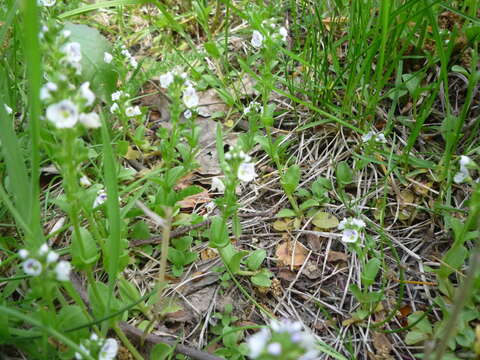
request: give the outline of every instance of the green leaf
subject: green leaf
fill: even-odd
[[[72,249],[71,253],[72,257],[72,262],[74,266],[83,269],[93,265],[98,259],[100,255],[95,241],[89,231],[85,227],[80,227],[80,238],[74,232],[72,239]]]
[[[159,360],[164,360],[171,359],[174,353],[174,347],[170,347],[169,345],[161,343],[155,345],[152,349],[150,353],[150,359]]]
[[[293,210],[285,208],[283,209],[281,209],[276,215],[277,218],[288,217],[295,217],[296,215],[296,214]]]
[[[255,271],[259,269],[262,263],[266,257],[267,255],[266,251],[262,249],[256,249],[247,259],[246,264],[249,269],[253,271]]]
[[[182,190],[177,193],[176,200],[177,202],[182,200],[190,196],[195,195],[202,192],[204,190],[202,187],[194,185],[191,185]]]
[[[290,167],[289,167],[283,176],[281,182],[284,189],[288,194],[293,194],[293,193],[296,189],[298,186],[300,179],[300,168],[298,165],[294,165]]]
[[[231,271],[235,274],[240,270],[240,266],[241,260],[249,253],[246,251],[238,251],[231,257],[229,263],[228,261],[228,265]]]
[[[413,345],[428,340],[430,337],[430,335],[420,331],[421,330],[412,330],[407,333],[407,334],[405,338],[405,343],[408,345]]]
[[[204,47],[208,54],[212,56],[213,58],[218,59],[221,55],[221,54],[215,43],[210,41],[205,43],[204,42]]]
[[[168,259],[172,264],[179,265],[183,266],[185,263],[185,257],[183,252],[171,247],[169,247],[168,250]]]
[[[81,63],[82,67],[82,74],[86,80],[90,81],[90,87],[106,101],[110,101],[110,94],[116,90],[116,75],[111,65],[104,63],[104,52],[110,52],[111,45],[99,31],[91,27],[81,24],[75,24],[67,22],[64,28],[71,31],[70,40],[77,42],[81,45],[82,59]]]
[[[438,271],[440,276],[446,277],[452,273],[457,269],[458,270],[464,263],[468,255],[468,250],[462,245],[457,246],[452,246],[446,253],[443,258],[443,263]]]
[[[374,283],[376,277],[379,271],[381,264],[381,260],[377,258],[373,258],[369,260],[362,272],[361,276],[362,284],[367,288]]]
[[[138,239],[142,240],[151,238],[152,237],[148,226],[144,221],[138,221],[134,226],[132,230],[132,232],[130,236],[132,239]]]
[[[350,167],[346,161],[342,161],[337,164],[336,171],[336,178],[339,185],[344,186],[345,186],[352,183],[353,181],[353,172]]]
[[[218,216],[214,216],[212,220],[210,229],[209,240],[210,240],[209,245],[214,248],[223,248],[229,244],[229,239],[228,234],[225,223],[224,223],[222,218]]]
[[[190,236],[184,236],[184,237],[172,239],[171,242],[174,247],[178,250],[183,251],[185,251],[189,250],[193,240],[194,239]]]
[[[255,275],[250,278],[253,284],[257,286],[264,287],[269,287],[271,286],[271,282],[270,278],[267,273],[262,272]]]
[[[318,200],[312,199],[308,199],[299,206],[300,210],[303,210],[301,211],[308,209],[312,207],[319,206],[319,204]]]

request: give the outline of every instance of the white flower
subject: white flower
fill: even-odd
[[[382,143],[386,143],[387,141],[384,134],[382,133],[380,133],[376,135],[375,138],[376,141]]]
[[[173,84],[174,78],[173,74],[172,72],[168,72],[165,74],[160,75],[159,79],[161,87],[166,89],[167,88],[169,87],[172,82]]]
[[[51,82],[47,82],[40,90],[40,99],[43,101],[51,98],[51,92],[54,92],[58,90],[58,86],[55,83]]]
[[[196,107],[199,103],[199,98],[195,90],[192,86],[188,86],[183,92],[183,101],[187,108],[189,108]]]
[[[108,64],[110,64],[113,59],[113,57],[110,53],[106,52],[104,52],[104,62]]]
[[[97,342],[99,339],[98,335],[96,333],[92,333],[90,337],[90,341],[91,339],[92,341]]]
[[[362,229],[360,228],[364,228],[366,225],[364,221],[360,219],[354,218],[353,217],[350,221],[351,224],[356,227]]]
[[[111,94],[111,97],[112,101],[116,101],[120,99],[120,98],[123,94],[123,91],[119,90],[120,91],[117,91]]]
[[[71,270],[71,266],[70,262],[64,260],[60,261],[59,261],[54,270],[56,274],[56,277],[58,281],[69,281],[69,278]]]
[[[76,105],[70,100],[67,99],[60,102],[47,106],[46,115],[47,119],[53,123],[57,128],[70,128],[74,127],[78,120],[78,109]]]
[[[112,113],[116,112],[119,108],[118,104],[117,103],[113,103],[111,107],[110,108],[110,112]]]
[[[95,200],[94,199],[93,207],[94,209],[101,205],[102,204],[107,200],[107,195],[105,191],[103,190],[99,190],[97,194],[97,196]]]
[[[272,355],[276,356],[280,355],[282,350],[281,345],[280,343],[276,342],[269,344],[267,348],[267,352]]]
[[[301,323],[297,321],[293,321],[289,319],[282,319],[281,321],[275,320],[271,320],[270,325],[270,327],[274,332],[279,333],[287,332],[292,334],[295,333],[300,332],[303,328]]]
[[[89,355],[90,355],[90,351],[82,344],[80,344],[79,347],[82,351]],[[82,354],[81,354],[77,352],[76,351],[74,355],[77,360],[82,360],[83,358]]]
[[[49,248],[47,244],[45,243],[42,245],[41,246],[38,251],[38,254],[41,256],[46,255],[49,250]]]
[[[249,182],[253,180],[257,175],[255,171],[255,165],[256,164],[252,163],[245,162],[240,164],[237,173],[238,178],[242,181],[247,182]]]
[[[365,134],[361,136],[363,137],[361,137],[363,142],[367,142],[371,140],[374,135],[374,132],[372,131],[369,132]]]
[[[64,54],[65,54],[68,62],[72,64],[80,62],[82,58],[81,47],[81,45],[77,42],[70,42],[65,45],[62,50]]]
[[[136,68],[138,65],[138,63],[134,57],[131,57],[130,60],[130,65],[134,68]]]
[[[188,109],[184,112],[184,116],[186,119],[190,119],[192,116],[192,112]]]
[[[250,336],[246,341],[246,343],[249,349],[249,357],[254,359],[261,355],[264,350],[267,343],[270,337],[270,333],[266,328],[262,328],[259,332]]]
[[[129,117],[131,117],[141,115],[141,111],[138,105],[133,107],[127,107],[125,110],[125,114]]]
[[[71,36],[71,31],[69,30],[63,30],[61,34],[62,34],[63,37],[67,38]]]
[[[246,115],[252,112],[259,112],[259,110],[261,110],[263,111],[262,107],[258,102],[254,101],[252,101],[244,110],[244,115]]]
[[[90,90],[89,85],[89,81],[85,82],[80,86],[80,92],[82,97],[86,100],[86,104],[87,106],[91,106],[93,103],[95,99],[95,94]]]
[[[10,107],[6,104],[4,104],[5,111],[9,114],[12,114],[13,112],[12,108]]]
[[[38,260],[34,259],[27,259],[23,264],[23,269],[24,271],[27,275],[36,276],[40,275],[42,271],[42,265]]]
[[[468,170],[467,172],[461,171],[460,171],[456,173],[453,180],[454,180],[455,183],[459,184],[464,182],[469,176]]]
[[[28,250],[24,249],[20,249],[18,253],[18,254],[21,259],[25,259],[27,258],[29,254]]]
[[[101,124],[99,116],[96,112],[92,112],[88,113],[81,113],[79,116],[79,120],[85,127],[90,128],[98,128],[102,125]]]
[[[118,350],[118,344],[116,340],[112,338],[107,338],[109,339],[106,339],[100,350],[99,356],[98,360],[111,360],[115,358],[117,354]]]
[[[357,230],[353,229],[344,229],[342,235],[342,241],[348,243],[353,243],[357,241],[359,237],[359,234]]]
[[[252,46],[256,48],[260,48],[262,46],[264,38],[262,34],[259,31],[255,30],[254,29],[252,36],[251,42]]]
[[[467,168],[468,166],[469,165],[473,163],[473,162],[470,158],[470,157],[463,155],[460,156],[460,161],[459,161],[461,169],[462,168]]]
[[[219,178],[221,177],[214,177],[212,178],[211,191],[215,192],[224,193],[225,189],[225,185],[221,179]]]
[[[281,36],[283,41],[286,41],[288,36],[288,32],[286,28],[284,27],[280,27],[278,31],[279,31],[280,36]]]
[[[38,0],[37,3],[38,5],[42,6],[42,5],[47,7],[51,7],[51,6],[55,5],[56,1],[57,0]]]
[[[80,178],[80,185],[84,187],[88,187],[92,185],[92,184],[88,177],[84,175]]]
[[[52,250],[48,252],[46,260],[48,264],[53,263],[57,261],[59,257],[59,254]]]
[[[225,159],[227,160],[231,160],[232,158],[232,154],[229,152],[225,154]]]
[[[129,59],[131,56],[130,52],[125,48],[123,48],[123,51],[122,49],[121,54],[125,56],[125,57]]]

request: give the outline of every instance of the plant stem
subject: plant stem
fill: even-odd
[[[136,360],[145,360],[142,356],[136,349],[118,325],[119,324],[115,324],[113,327],[114,330],[117,335],[125,346]]]

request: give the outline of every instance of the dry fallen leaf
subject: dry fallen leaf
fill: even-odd
[[[215,89],[212,88],[205,91],[198,92],[199,99],[198,112],[202,117],[211,117],[214,113],[221,112],[227,112],[228,108],[227,106],[218,95]]]
[[[301,266],[305,261],[308,253],[308,249],[303,245],[299,242],[294,243],[290,241],[286,241],[278,245],[276,251],[276,255],[277,259],[282,266],[287,266],[291,268],[297,268]]]
[[[210,195],[208,191],[202,187],[203,191],[197,194],[189,196],[182,200],[178,202],[181,208],[185,209],[188,208],[193,208],[198,205],[201,204],[211,201]]]
[[[386,334],[378,332],[373,332],[372,339],[374,348],[375,348],[377,355],[380,359],[386,360],[391,358],[389,355],[393,347]]]
[[[330,262],[335,262],[342,261],[347,262],[348,258],[348,255],[342,252],[339,252],[330,250],[328,253],[327,257],[327,261]]]

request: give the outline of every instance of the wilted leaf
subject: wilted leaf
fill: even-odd
[[[330,262],[335,262],[342,261],[346,262],[348,259],[348,255],[342,252],[339,252],[330,250],[328,253],[327,257],[327,261]]]
[[[211,88],[209,90],[203,91],[198,92],[199,99],[198,112],[202,117],[210,117],[216,113],[223,113],[227,112],[228,108],[227,106],[218,95],[215,89]]]
[[[373,332],[373,333],[372,337],[373,345],[378,355],[382,356],[384,357],[390,353],[393,347],[386,334],[378,332]]]
[[[189,196],[178,202],[181,208],[193,208],[197,205],[205,203],[211,201],[210,195],[207,189],[201,188],[203,189],[201,192],[194,195]]]
[[[126,153],[124,156],[125,159],[130,160],[135,160],[139,159],[141,154],[139,151],[135,150],[130,146],[129,145]]]
[[[325,212],[319,212],[314,215],[314,216],[312,220],[312,223],[316,226],[321,229],[327,229],[336,228],[339,224],[339,220],[333,215],[329,213]]]
[[[295,242],[295,247],[292,241],[287,241],[278,245],[276,251],[276,255],[277,259],[281,265],[290,267],[295,268],[300,267],[305,261],[308,253],[308,249],[304,248],[306,247],[299,242]]]
[[[283,218],[275,221],[272,226],[276,230],[282,232],[289,230],[292,230],[294,225],[294,219],[290,218]]]

